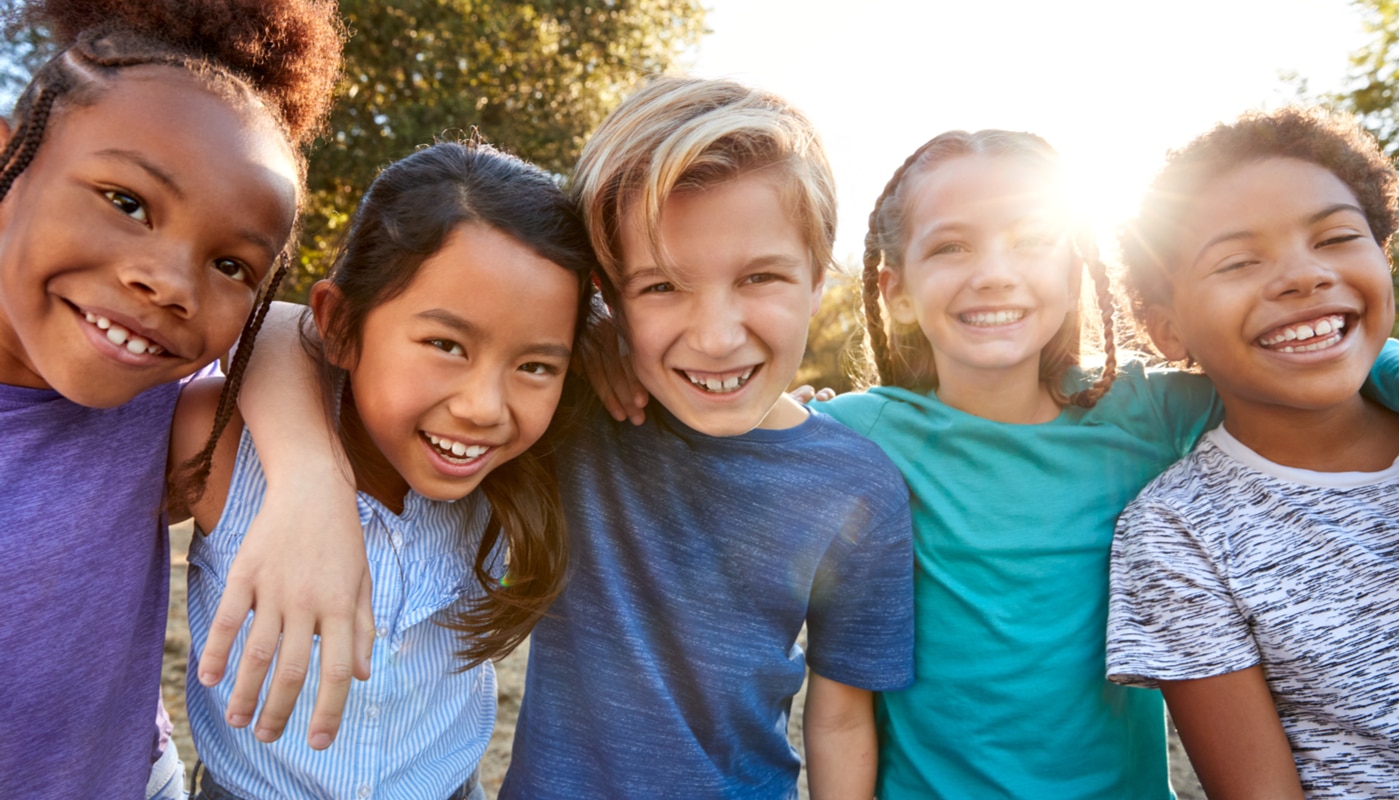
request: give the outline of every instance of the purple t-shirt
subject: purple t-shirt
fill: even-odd
[[[73,404],[54,391],[0,385],[0,632],[0,797],[142,798],[153,760],[162,750],[169,731],[158,702],[169,584],[169,542],[163,511],[165,467],[171,417],[180,387],[175,383],[154,388],[116,409],[93,409]]]

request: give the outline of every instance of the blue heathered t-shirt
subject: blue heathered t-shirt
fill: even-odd
[[[912,561],[907,491],[899,474],[878,448],[821,413],[788,430],[756,430],[737,437],[713,438],[691,430],[655,406],[643,427],[617,423],[600,413],[585,421],[562,445],[557,459],[570,539],[570,578],[565,592],[533,632],[526,686],[502,800],[796,798],[800,761],[786,738],[791,701],[804,679],[804,654],[796,639],[806,623],[810,667],[828,679],[873,691],[903,688],[912,680]]]
[[[169,543],[163,512],[166,461],[170,423],[179,384],[160,385],[113,409],[94,409],[76,405],[53,391],[0,384],[0,661],[0,797],[71,798],[141,798],[165,735],[158,721],[161,671],[169,586]]]

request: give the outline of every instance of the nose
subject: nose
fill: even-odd
[[[984,251],[974,264],[974,273],[969,284],[976,291],[993,291],[1009,289],[1015,286],[1019,280],[1019,275],[1012,258],[1009,254],[999,249]]]
[[[504,383],[504,379],[496,370],[472,370],[456,382],[448,401],[448,411],[456,418],[464,421],[476,428],[487,429],[502,424],[508,416],[507,392]]]
[[[1281,298],[1291,296],[1305,297],[1332,286],[1337,278],[1335,271],[1327,261],[1317,255],[1310,247],[1299,246],[1280,258],[1269,286],[1270,296]]]
[[[171,311],[184,318],[192,318],[198,311],[200,269],[205,266],[184,248],[171,247],[159,252],[142,253],[128,261],[121,270],[120,277],[123,284],[153,304]]]
[[[698,298],[690,304],[687,342],[689,346],[697,352],[710,357],[723,357],[740,348],[745,342],[748,336],[744,318],[744,308],[740,299],[721,292],[714,292]]]

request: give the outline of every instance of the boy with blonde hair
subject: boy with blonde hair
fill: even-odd
[[[811,315],[817,310],[834,234],[835,204],[830,168],[810,122],[778,97],[727,81],[662,77],[623,102],[587,143],[575,176],[575,188],[604,270],[603,292],[622,329],[638,381],[661,404],[640,427],[598,413],[582,422],[561,445],[558,472],[571,535],[569,586],[533,634],[526,690],[502,798],[796,798],[800,760],[786,738],[791,701],[812,667],[804,725],[811,797],[871,797],[874,789],[876,740],[871,692],[904,688],[913,680],[912,563],[907,492],[899,474],[876,447],[823,414],[810,412],[784,394],[802,357]],[[796,643],[805,622],[808,653]]]

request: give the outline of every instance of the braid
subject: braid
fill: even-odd
[[[192,504],[201,497],[211,470],[216,447],[233,414],[242,380],[252,353],[257,333],[261,328],[280,283],[287,272],[286,260],[284,256],[276,266],[263,291],[258,305],[245,323],[229,368],[229,372],[221,392],[211,433],[202,450],[182,465],[176,491],[184,496],[186,503]]]
[[[1073,395],[1070,399],[1074,405],[1084,408],[1091,408],[1108,392],[1116,378],[1117,368],[1115,323],[1116,305],[1106,268],[1093,241],[1085,235],[1076,247],[1087,266],[1094,283],[1097,302],[1100,313],[1105,362],[1100,375],[1092,386]]]
[[[880,385],[888,386],[897,385],[893,348],[884,327],[880,306],[881,294],[878,281],[879,271],[882,261],[888,265],[891,260],[886,257],[886,249],[892,249],[886,231],[882,230],[882,217],[886,202],[893,196],[897,196],[904,177],[909,170],[938,139],[933,139],[920,146],[898,168],[885,186],[869,216],[863,261],[862,292],[871,351]]]
[[[4,151],[0,155],[0,161],[4,166],[0,176],[0,201],[6,197],[14,182],[32,161],[46,130],[51,110],[57,98],[67,87],[67,81],[58,81],[58,85],[40,90],[31,110],[24,121],[14,133]]]

